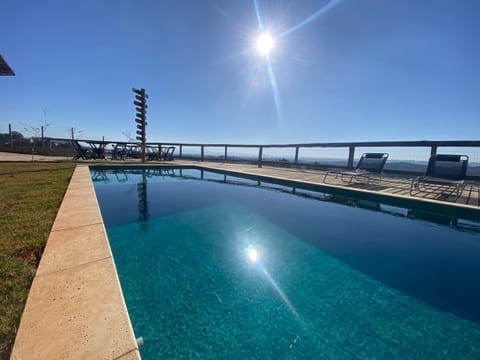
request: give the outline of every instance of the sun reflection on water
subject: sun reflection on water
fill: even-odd
[[[255,264],[260,273],[264,275],[267,280],[269,284],[275,291],[280,298],[297,320],[303,324],[299,315],[297,311],[286,294],[281,288],[277,282],[272,276],[265,266],[264,262],[259,260],[265,260],[265,254],[264,250],[261,257],[258,246],[254,246],[250,244],[245,249],[245,253],[247,258],[250,263]]]
[[[255,263],[258,259],[258,253],[256,249],[255,248],[251,248],[247,250],[247,255],[250,260],[251,261]]]

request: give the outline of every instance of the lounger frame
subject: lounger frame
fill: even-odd
[[[351,171],[328,171],[324,177],[323,182],[326,182],[327,177],[334,174],[337,179],[339,175],[344,183],[345,182],[345,178],[349,179],[347,183],[351,184],[354,178],[366,178],[369,183],[372,175],[378,175],[381,182],[382,172],[389,155],[388,153],[363,153],[358,162],[355,170]]]
[[[468,163],[468,155],[462,155],[438,154],[433,156],[429,160],[428,165],[424,176],[411,179],[410,184],[409,193],[412,197],[415,190],[421,192],[442,194],[455,192],[455,202],[461,195],[465,186],[464,182],[466,175]],[[452,164],[449,166],[441,166],[441,164]]]

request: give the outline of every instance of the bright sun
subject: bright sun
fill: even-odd
[[[261,34],[257,40],[256,47],[257,45],[257,50],[263,55],[268,55],[273,47],[274,43],[273,38],[269,35],[265,33]]]
[[[255,262],[257,261],[259,256],[257,250],[253,248],[249,248],[247,251],[248,258],[253,262]]]

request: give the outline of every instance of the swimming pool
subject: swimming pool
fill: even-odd
[[[140,352],[145,359],[170,358],[404,358],[479,358],[480,351],[480,224],[475,217],[459,218],[454,214],[436,213],[420,208],[405,208],[394,202],[381,203],[372,199],[346,197],[340,193],[315,192],[311,188],[272,183],[193,168],[131,169],[116,170],[91,167],[92,177],[135,333],[146,341]]]

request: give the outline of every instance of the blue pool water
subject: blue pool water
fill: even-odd
[[[92,176],[135,334],[144,338],[141,354],[144,359],[215,358],[301,359],[324,358],[479,359],[480,354],[480,224],[475,214],[460,218],[454,213],[449,215],[341,195],[315,192],[311,190],[193,169],[107,171],[93,168]]]

